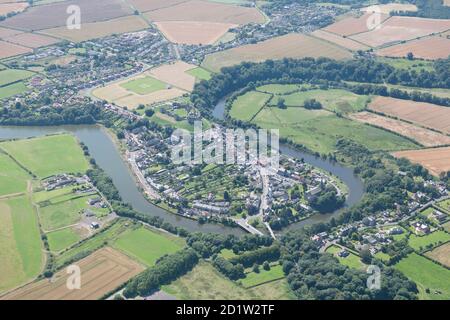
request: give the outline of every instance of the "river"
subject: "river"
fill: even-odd
[[[223,226],[219,224],[200,224],[193,220],[172,214],[152,204],[146,199],[138,188],[134,178],[128,166],[124,161],[111,138],[104,128],[94,125],[78,125],[76,126],[53,126],[36,127],[22,126],[0,126],[0,140],[11,139],[17,139],[40,136],[62,132],[69,132],[73,134],[88,147],[91,155],[99,166],[111,177],[121,196],[124,201],[131,204],[135,210],[153,216],[157,216],[174,225],[182,227],[191,232],[206,232],[241,235],[245,232],[241,229]],[[315,166],[332,173],[345,182],[349,190],[349,195],[346,202],[346,206],[350,206],[358,202],[362,197],[364,190],[362,182],[354,175],[352,170],[330,161],[315,157],[310,154],[292,149],[282,144],[281,151],[285,154],[301,159]],[[290,230],[314,223],[326,221],[339,212],[325,215],[317,215],[292,225],[284,230]],[[214,113],[217,118],[223,117],[224,102],[215,107]]]

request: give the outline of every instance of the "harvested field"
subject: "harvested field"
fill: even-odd
[[[433,129],[440,131],[447,134],[450,134],[450,108],[427,103],[417,102],[386,97],[376,97],[369,105],[369,109],[378,112],[427,127]]]
[[[433,174],[437,176],[442,173],[450,171],[450,147],[446,147],[442,148],[436,148],[421,150],[402,151],[393,153],[394,157],[401,158],[403,157],[409,159],[411,162],[420,164],[429,170]]]
[[[425,38],[381,49],[376,52],[377,55],[391,57],[406,57],[409,52],[413,53],[414,57],[423,59],[432,60],[447,58],[450,54],[450,40],[445,37],[439,36],[432,36],[434,37]]]
[[[440,133],[413,125],[405,122],[382,116],[368,112],[359,112],[361,113],[352,114],[349,118],[368,124],[383,128],[401,135],[412,139],[426,147],[433,147],[443,145],[450,145],[450,137]]]
[[[27,30],[39,30],[65,26],[68,15],[66,12],[68,5],[77,5],[81,8],[82,16],[82,22],[87,23],[103,21],[133,14],[131,7],[123,1],[119,0],[72,0],[70,1],[52,3],[45,5],[31,7],[25,12],[10,18],[0,23],[1,26]]]
[[[148,24],[139,16],[134,15],[101,22],[87,23],[83,24],[81,30],[70,30],[65,27],[61,27],[43,30],[42,33],[69,40],[75,42],[80,42],[92,39],[104,37],[114,34],[117,34],[142,30],[148,28]]]
[[[426,253],[425,255],[430,258],[434,260],[439,262],[448,267],[450,267],[450,243],[446,243],[446,244],[440,246],[431,251]]]
[[[188,1],[189,0],[128,0],[129,3],[138,10],[142,12],[150,11],[164,8],[169,7]]]
[[[3,39],[6,41],[26,47],[33,48],[37,48],[51,45],[56,43],[60,41],[61,40],[55,39],[55,38],[37,34],[29,33],[20,33],[20,34],[10,37]]]
[[[217,72],[223,67],[235,65],[244,61],[259,62],[269,59],[296,58],[311,57],[327,57],[335,59],[349,59],[353,56],[349,51],[327,42],[306,35],[294,33],[274,38],[255,44],[247,45],[219,52],[206,56],[202,64],[207,69]]]
[[[367,7],[361,9],[361,11],[369,13],[375,12],[379,12],[385,14],[390,14],[390,12],[395,11],[414,11],[414,12],[418,10],[417,6],[416,6],[412,4],[392,3],[388,3],[390,4],[375,5]]]
[[[177,62],[160,66],[149,71],[150,75],[159,80],[167,83],[174,86],[187,91],[192,91],[196,80],[194,76],[187,73],[187,71],[197,68],[197,66],[186,63],[182,61],[177,61]]]
[[[16,30],[5,28],[1,28],[0,26],[0,39],[2,39],[13,36],[19,34],[24,32]]]
[[[354,34],[365,32],[369,31],[368,24],[369,19],[373,15],[367,13],[362,16],[357,18],[351,17],[344,19],[322,29],[322,30],[344,36],[348,36]],[[389,15],[381,14],[380,24],[384,21],[389,18]]]
[[[442,0],[445,2],[443,2],[445,6],[450,6],[450,0]]]
[[[233,5],[229,5],[218,3],[209,2],[197,0],[193,0],[173,6],[145,13],[146,17],[153,21],[159,22],[164,21],[198,21],[222,23],[228,23],[241,25],[251,23],[261,23],[265,22],[265,17],[255,8],[250,8]]]
[[[30,53],[33,51],[32,49],[17,45],[7,42],[0,40],[0,59],[6,58],[23,54]]]
[[[99,299],[145,269],[143,266],[132,260],[125,255],[111,248],[106,247],[75,263],[81,268],[81,290],[69,290],[65,284],[69,276],[64,269],[57,273],[51,281],[45,279],[25,286],[2,297],[3,300],[92,300]]]
[[[0,6],[0,16],[5,16],[9,13],[16,12],[22,12],[26,8],[28,7],[28,3],[26,2],[22,2],[18,3],[1,3]],[[8,2],[12,2],[14,1],[10,1]]]
[[[111,103],[114,103],[119,106],[133,109],[142,104],[147,105],[172,99],[179,97],[188,92],[177,88],[172,88],[154,91],[147,94],[138,94],[123,87],[123,85],[130,82],[130,81],[142,79],[148,77],[154,77],[148,70],[136,76],[110,84],[104,87],[99,87],[93,91],[94,96],[100,99],[103,99]],[[164,75],[164,71],[160,74]]]
[[[405,17],[396,16],[392,17],[382,24],[380,28],[367,32],[352,35],[351,38],[358,41],[373,47],[377,47],[388,44],[391,44],[403,41],[411,40],[426,36],[435,33],[443,32],[450,29],[450,20],[438,19],[430,19],[411,17]]]
[[[313,37],[314,36],[321,39],[326,41],[331,42],[337,45],[353,51],[363,50],[367,50],[371,48],[363,44],[357,42],[349,38],[344,37],[339,35],[322,30],[317,30],[312,33]]]
[[[220,39],[223,35],[227,33],[229,29],[237,26],[237,24],[209,22],[187,21],[167,21],[165,22],[157,22],[155,24],[168,40],[174,43],[180,44],[197,45],[208,45],[213,44]]]

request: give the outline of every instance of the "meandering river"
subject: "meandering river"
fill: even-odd
[[[124,201],[130,203],[135,210],[153,216],[157,216],[174,225],[182,227],[191,232],[197,231],[240,235],[244,233],[242,229],[228,227],[217,224],[200,224],[193,220],[172,214],[150,203],[143,195],[138,188],[130,169],[122,158],[113,141],[104,128],[94,125],[79,125],[75,126],[26,127],[18,126],[0,126],[0,140],[9,139],[17,139],[40,136],[62,132],[69,132],[73,134],[88,147],[91,155],[99,166],[110,176]],[[307,153],[297,151],[287,146],[282,146],[281,151],[285,154],[304,160],[312,165],[329,171],[346,183],[350,192],[345,205],[350,206],[359,201],[364,191],[362,182],[353,174],[352,170],[330,161],[315,157]],[[289,230],[301,227],[305,225],[327,220],[338,212],[327,215],[316,215],[310,218],[290,226],[284,230]],[[224,103],[215,108],[215,116],[223,114]]]

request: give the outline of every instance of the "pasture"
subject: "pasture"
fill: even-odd
[[[0,152],[0,197],[5,195],[25,192],[27,189],[27,180],[31,178],[28,173],[24,170],[15,162],[11,158],[5,154]]]
[[[250,44],[211,54],[206,56],[202,64],[202,66],[211,71],[215,72],[219,72],[222,67],[235,65],[245,61],[256,62],[260,62],[269,59],[295,58],[314,57],[326,57],[339,60],[352,58],[351,52],[345,49],[330,43],[307,35],[293,33],[274,38],[254,44]]]
[[[115,242],[113,246],[128,255],[136,259],[147,266],[152,266],[161,257],[166,254],[171,254],[181,249],[184,245],[184,240],[168,234],[151,230],[144,227],[139,228],[131,231],[120,236]]]
[[[37,216],[30,203],[29,199],[24,196],[0,200],[0,232],[1,236],[0,247],[0,263],[2,272],[0,274],[0,292],[10,289],[22,284],[27,281],[31,280],[40,273],[43,265],[44,259],[42,251],[43,248],[38,225]]]
[[[405,137],[408,137],[426,147],[433,147],[443,145],[450,145],[450,137],[440,133],[427,129],[410,124],[409,123],[367,112],[362,112],[350,115],[351,119],[376,126],[399,134]]]
[[[193,76],[198,80],[207,80],[211,79],[212,75],[210,72],[200,67],[196,67],[192,69],[191,69],[185,72]]]
[[[66,248],[67,248],[81,240],[80,230],[73,228],[65,228],[60,230],[59,230],[48,233],[47,234],[48,243],[51,251],[54,252],[58,252]]]
[[[92,300],[99,299],[145,269],[144,267],[121,253],[111,248],[106,247],[77,262],[83,276],[80,290],[69,290],[66,285],[67,279],[70,275],[64,269],[55,274],[51,282],[45,279],[27,285],[0,298],[8,300]]]
[[[271,266],[270,270],[264,270],[261,266],[259,273],[251,272],[246,274],[245,278],[239,280],[245,288],[255,287],[272,281],[279,280],[285,277],[282,266],[277,264],[278,265]]]
[[[340,117],[326,110],[309,110],[299,107],[290,107],[286,109],[280,109],[277,107],[266,107],[254,118],[252,122],[265,129],[279,129],[281,137],[286,137],[297,143],[301,144],[313,151],[321,153],[329,153],[335,150],[335,145],[338,139],[343,138],[353,140],[367,147],[372,150],[391,150],[414,149],[417,145],[406,139],[381,129],[376,128],[347,119]]]
[[[394,152],[393,155],[398,158],[406,158],[412,162],[417,163],[423,166],[430,171],[433,175],[438,176],[442,173],[450,171],[450,147],[443,147],[441,148],[435,148],[419,150],[413,150]]]
[[[0,87],[2,87],[19,81],[22,80],[30,78],[34,73],[29,71],[16,69],[7,69],[0,71]]]
[[[433,104],[385,97],[375,97],[369,105],[369,109],[374,111],[404,120],[448,134],[450,133],[450,108]]]
[[[265,105],[271,97],[269,94],[253,91],[244,94],[240,96],[233,102],[232,107],[229,113],[232,118],[234,118],[246,121],[250,121]]]
[[[450,243],[447,243],[438,247],[437,247],[431,251],[427,252],[425,255],[431,259],[437,261],[446,266],[450,268]]]
[[[450,241],[450,234],[443,231],[436,231],[429,234],[422,236],[420,236],[413,234],[410,236],[408,244],[414,249],[418,251],[422,251],[426,249],[433,248],[439,245]]]
[[[0,148],[3,149],[21,164],[40,178],[42,178],[57,174],[66,173],[85,173],[89,166],[88,162],[85,157],[82,150],[74,136],[67,134],[55,135],[37,138],[13,141],[9,141],[0,143]]]
[[[403,274],[416,283],[419,289],[419,298],[425,300],[446,300],[450,299],[450,270],[447,269],[415,253],[412,253],[395,265],[396,269],[400,270]],[[430,289],[428,294],[425,289]]]

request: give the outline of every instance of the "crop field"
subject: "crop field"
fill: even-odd
[[[215,53],[206,56],[202,64],[207,69],[218,73],[222,67],[235,65],[245,61],[256,62],[260,62],[269,59],[295,58],[314,57],[326,57],[339,60],[351,58],[351,53],[347,50],[325,41],[306,35],[294,33],[278,37],[254,44],[246,45]]]
[[[23,80],[31,77],[34,73],[25,70],[11,69],[8,69],[0,71],[0,87],[16,82],[20,80]]]
[[[266,271],[261,266],[259,273],[251,272],[246,274],[246,278],[239,280],[245,288],[248,288],[258,286],[262,284],[281,279],[285,277],[283,270],[281,265],[271,266],[271,269]]]
[[[138,10],[142,12],[151,11],[163,8],[174,6],[174,5],[188,1],[189,0],[150,0],[152,1],[146,0],[128,0],[129,3]]]
[[[37,217],[27,197],[22,196],[13,198],[5,199],[0,200],[0,232],[1,236],[0,247],[0,265],[2,266],[0,274],[0,292],[4,292],[36,277],[40,273],[44,261],[42,251],[42,246],[38,224]]]
[[[184,240],[168,234],[160,233],[156,231],[153,231],[144,227],[139,228],[131,231],[123,235],[118,239],[116,241],[113,246],[144,264],[151,267],[161,257],[166,254],[171,254],[181,249],[184,245]]]
[[[387,3],[389,4],[384,4],[371,6],[367,7],[361,9],[361,11],[368,12],[368,13],[379,12],[385,14],[390,14],[390,12],[395,11],[418,11],[417,6],[413,5],[414,4],[393,3]]]
[[[68,134],[63,134],[30,139],[4,142],[0,144],[0,148],[3,149],[22,165],[39,177],[42,178],[57,174],[66,173],[85,173],[89,167],[89,165],[75,137]]]
[[[33,51],[32,49],[17,45],[7,42],[0,40],[0,59],[8,58],[14,56],[30,53]]]
[[[354,34],[365,32],[369,31],[368,26],[368,20],[371,16],[371,14],[367,13],[360,17],[349,17],[324,28],[322,30],[343,36],[348,36]],[[389,15],[385,14],[381,14],[380,24],[384,21],[389,18]],[[376,25],[372,26],[375,27]]]
[[[251,23],[265,23],[265,17],[255,8],[251,8],[197,0],[192,0],[168,7],[148,12],[143,15],[149,19],[156,22],[167,21],[191,21],[225,23],[235,24],[239,25]]]
[[[19,45],[26,47],[33,48],[31,49],[52,45],[60,41],[56,38],[32,33],[21,33],[7,38],[3,38],[3,40]]]
[[[416,39],[418,38],[445,31],[450,29],[450,20],[429,19],[412,17],[404,17],[394,16],[385,21],[381,26],[382,27],[371,31],[352,35],[350,38],[370,46],[373,47],[378,47],[387,44]]]
[[[429,234],[423,236],[419,236],[412,234],[409,239],[409,245],[414,249],[420,251],[427,249],[429,246],[434,247],[443,243],[450,241],[450,234],[447,233],[443,231],[436,231]]]
[[[148,28],[147,22],[139,16],[134,15],[132,16],[121,17],[112,20],[88,23],[84,23],[81,29],[68,30],[65,26],[43,30],[42,32],[49,35],[75,42],[80,42],[93,39],[109,36],[114,34],[118,34],[142,30]]]
[[[290,107],[286,109],[280,109],[277,107],[266,107],[254,118],[252,122],[266,129],[279,129],[281,136],[288,138],[297,143],[302,144],[311,150],[323,153],[328,153],[335,150],[335,145],[338,139],[343,138],[353,140],[367,147],[372,150],[391,150],[412,149],[418,146],[414,143],[404,138],[383,130],[340,117],[326,110],[309,110],[299,107]]]
[[[146,77],[134,80],[130,80],[130,81],[120,85],[122,86],[122,87],[137,94],[144,95],[152,93],[156,91],[163,90],[166,86],[164,83],[156,79],[149,77]]]
[[[402,151],[393,153],[394,156],[398,158],[405,158],[409,159],[412,163],[417,163],[423,166],[436,176],[439,176],[441,173],[450,171],[450,147],[445,147],[441,148],[434,148],[422,150],[414,150]]]
[[[200,67],[196,67],[185,72],[188,73],[188,74],[193,76],[198,80],[207,80],[211,79],[212,76],[210,72]]]
[[[357,95],[351,92],[339,89],[330,89],[328,90],[310,90],[297,92],[281,96],[285,99],[285,105],[291,107],[303,106],[306,100],[315,99],[321,102],[324,109],[335,112],[343,113],[343,114],[360,111],[364,109],[368,101],[368,96],[361,95]],[[277,103],[278,99],[274,98],[271,102],[272,106]]]
[[[6,195],[25,192],[27,189],[27,180],[31,178],[25,170],[24,170],[6,154],[0,153],[0,166],[1,170],[0,175],[0,197]]]
[[[419,298],[426,299],[433,299],[446,300],[450,299],[450,270],[447,269],[415,253],[412,253],[395,265],[395,268],[399,270],[418,285],[419,291]],[[430,293],[426,293],[426,289],[430,289]]]
[[[391,57],[406,57],[408,53],[412,52],[415,58],[432,60],[441,59],[447,58],[450,54],[450,39],[442,36],[433,36],[429,37],[420,39],[384,48],[376,51],[376,55]]]
[[[234,118],[246,121],[250,121],[265,105],[271,97],[269,94],[253,91],[251,91],[237,98],[233,103],[232,107],[230,111],[230,116]]]
[[[363,268],[363,264],[358,256],[350,252],[348,256],[346,257],[339,257],[338,254],[342,249],[341,247],[334,245],[333,245],[328,248],[327,248],[326,252],[331,254],[337,258],[341,264],[342,264],[351,268],[357,269],[361,269]]]
[[[427,252],[425,255],[431,259],[437,261],[450,268],[450,243],[447,243],[438,247],[437,247],[431,251]]]
[[[189,64],[182,61],[176,61],[175,63],[167,64],[158,67],[150,70],[149,73],[151,75],[155,78],[161,81],[169,84],[177,88],[188,91],[192,91],[195,83],[195,76],[188,73],[188,71],[197,68],[195,65]]]
[[[39,30],[65,26],[68,15],[66,12],[68,5],[77,5],[81,8],[83,23],[88,23],[108,20],[132,14],[132,10],[125,2],[118,0],[98,0],[94,1],[88,0],[73,0],[69,1],[51,3],[46,5],[34,6],[30,8],[24,13],[14,16],[0,23],[0,26],[28,30]]]
[[[15,1],[8,1],[12,3],[2,3],[0,1],[0,16],[5,16],[9,13],[15,12],[16,13],[21,12],[26,8],[28,7],[28,3],[26,2],[21,2],[13,3]]]
[[[154,23],[158,28],[169,41],[177,44],[198,45],[211,45],[215,43],[231,29],[238,26],[237,24],[197,21],[162,21]]]
[[[319,29],[310,34],[313,36],[332,43],[345,48],[349,50],[355,51],[362,50],[366,50],[370,49],[370,47],[346,37],[336,34],[323,30]]]
[[[450,134],[450,108],[433,104],[397,99],[386,97],[376,97],[369,105],[369,109],[381,113],[414,123],[423,126],[449,134]]]
[[[433,147],[443,145],[450,145],[450,137],[446,135],[401,121],[368,112],[362,112],[350,115],[351,119],[376,126],[399,134],[403,136],[408,137],[426,147]]]
[[[0,298],[10,300],[92,300],[99,299],[125,282],[142,271],[144,267],[116,250],[107,247],[99,250],[85,258],[77,262],[81,270],[82,277],[80,290],[69,290],[66,285],[67,278],[71,275],[67,274],[65,269],[60,271],[53,277],[52,282],[46,279],[35,282],[25,286]]]

